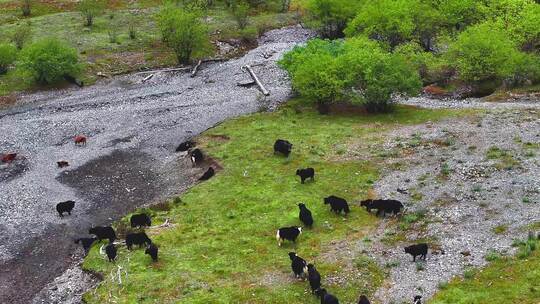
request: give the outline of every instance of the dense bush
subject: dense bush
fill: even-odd
[[[249,14],[249,6],[245,1],[244,3],[243,1],[236,4],[231,7],[231,13],[237,23],[239,29],[243,29],[247,26],[248,22]]]
[[[10,65],[14,63],[15,59],[16,59],[17,51],[16,47],[10,44],[0,44],[0,74],[2,74],[6,73]]]
[[[349,102],[364,105],[368,111],[377,112],[390,110],[392,106],[392,99],[395,94],[414,94],[418,92],[421,86],[420,78],[412,65],[408,64],[402,57],[385,51],[376,43],[365,38],[355,38],[344,41],[325,41],[316,39],[309,42],[303,47],[297,47],[285,55],[279,64],[290,72],[293,88],[297,91],[309,102],[320,104],[327,104],[337,102]]]
[[[489,80],[500,80],[513,75],[516,71],[519,64],[522,60],[523,54],[519,52],[514,41],[511,40],[506,32],[498,28],[491,22],[487,22],[482,24],[472,26],[468,28],[458,36],[455,42],[451,44],[447,54],[448,60],[456,69],[461,80],[477,82]]]
[[[11,38],[11,40],[19,50],[23,48],[24,44],[29,40],[32,34],[30,25],[28,24],[24,24],[22,25],[18,25],[15,29]]]
[[[80,72],[81,68],[79,63],[77,51],[65,43],[55,39],[43,39],[29,45],[22,50],[20,57],[19,64],[21,68],[30,72],[38,83],[45,84],[51,84],[62,80],[66,75],[75,76]]]
[[[165,6],[158,15],[158,23],[164,42],[175,52],[178,63],[184,64],[188,64],[193,57],[197,57],[205,55],[209,49],[209,40],[207,28],[202,22],[199,13],[195,11],[188,11],[180,8],[169,6]]]

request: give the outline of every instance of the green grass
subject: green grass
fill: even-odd
[[[175,226],[157,232],[150,230],[151,237],[160,248],[160,261],[154,265],[141,249],[129,253],[122,247],[119,252],[119,265],[123,265],[129,274],[122,286],[111,281],[110,275],[117,267],[99,256],[97,248],[93,248],[84,263],[84,268],[105,274],[105,279],[96,290],[87,293],[84,297],[88,303],[234,303],[317,303],[317,299],[308,294],[308,282],[291,282],[290,263],[287,252],[294,251],[316,265],[323,276],[347,277],[344,284],[326,284],[329,290],[345,302],[353,302],[361,291],[370,294],[383,283],[384,273],[371,260],[360,256],[349,262],[340,259],[336,262],[323,257],[334,256],[332,242],[355,242],[364,239],[377,222],[377,218],[353,204],[363,198],[378,176],[379,167],[377,161],[341,160],[333,147],[363,140],[375,141],[384,138],[384,132],[403,124],[415,124],[463,113],[449,110],[419,110],[400,106],[394,114],[367,116],[321,116],[310,110],[295,111],[293,106],[288,106],[276,112],[256,114],[232,120],[206,132],[197,140],[206,152],[220,162],[224,169],[214,178],[191,189],[173,203],[170,211],[154,212],[154,222],[161,223],[168,217]],[[275,232],[278,227],[299,224],[297,203],[304,201],[314,214],[315,226],[301,235],[296,245],[286,244],[282,249],[276,245]],[[345,197],[352,205],[352,212],[346,217],[332,214],[322,202],[322,198],[332,194]],[[294,144],[293,152],[289,159],[272,154],[272,143],[277,138],[286,138]],[[294,174],[295,169],[306,166],[316,167],[316,181],[301,185]],[[226,140],[216,135],[225,135],[231,139]]]
[[[540,257],[539,250],[531,250],[529,245],[529,250],[528,255],[524,258],[493,257],[492,262],[482,270],[474,271],[463,279],[455,279],[434,297],[430,304],[480,304],[503,303],[537,304],[540,298]],[[527,245],[519,245],[524,248]]]
[[[486,158],[490,160],[498,160],[494,167],[499,170],[510,170],[520,165],[520,162],[512,155],[511,151],[501,149],[495,146],[491,146],[486,153]]]

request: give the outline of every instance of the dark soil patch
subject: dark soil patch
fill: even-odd
[[[17,159],[11,163],[7,164],[1,164],[0,162],[0,182],[7,182],[12,180],[18,177],[23,174],[27,171],[29,165],[27,160],[25,159]]]

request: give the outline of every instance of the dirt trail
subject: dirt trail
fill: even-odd
[[[80,260],[73,239],[84,235],[90,225],[108,224],[140,205],[153,202],[180,192],[194,183],[191,176],[201,174],[202,168],[190,169],[184,158],[173,152],[178,143],[207,129],[228,118],[275,107],[290,96],[290,85],[286,73],[277,67],[276,62],[284,51],[314,35],[298,26],[269,32],[260,38],[259,46],[241,58],[222,63],[207,63],[200,70],[197,77],[191,78],[186,73],[158,73],[150,80],[143,83],[144,75],[129,75],[87,88],[45,92],[24,96],[18,106],[0,112],[0,152],[15,152],[20,155],[14,164],[0,166],[0,230],[5,237],[0,239],[0,303],[28,303],[44,286]],[[251,78],[239,68],[250,63],[271,94],[266,98],[254,87],[246,88],[238,87],[237,83]],[[74,199],[77,203],[73,215],[60,218],[54,208],[57,202]],[[72,137],[82,133],[88,137],[88,144],[84,147],[73,146]],[[56,161],[67,160],[71,165],[63,169],[56,168]],[[68,303],[77,299],[60,298],[55,300],[59,303]],[[74,288],[71,293],[80,294],[80,288]],[[34,301],[53,302],[39,297]]]

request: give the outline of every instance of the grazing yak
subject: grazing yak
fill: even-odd
[[[296,242],[297,237],[302,233],[302,228],[300,227],[293,226],[289,227],[285,227],[277,229],[276,238],[278,242],[278,246],[282,246],[281,245],[284,240],[290,240],[288,241]]]
[[[296,175],[301,177],[301,183],[304,184],[305,180],[309,178],[313,181],[314,181],[315,172],[314,168],[307,168],[303,169],[299,169],[296,171]]]
[[[146,214],[143,213],[139,214],[135,214],[131,216],[130,220],[130,224],[132,228],[139,227],[150,227],[151,225],[151,220],[149,216]]]
[[[330,294],[324,288],[319,290],[319,296],[321,300],[321,304],[339,304],[339,301],[334,295]]]
[[[321,277],[319,273],[313,264],[307,264],[308,280],[312,291],[312,293],[314,293],[321,288]]]
[[[346,200],[342,198],[338,197],[332,195],[328,197],[324,198],[324,204],[330,204],[331,208],[331,212],[332,211],[338,214],[342,212],[342,211],[346,214],[350,212],[349,206]]]
[[[308,271],[307,266],[307,262],[296,254],[295,252],[289,252],[289,256],[291,261],[291,267],[293,272],[297,278],[301,277]]]
[[[359,299],[358,304],[370,304],[370,302],[366,296],[365,295],[361,295]]]
[[[416,296],[415,296],[413,300],[413,304],[422,304],[421,300],[422,296],[418,295]]]
[[[413,263],[415,260],[417,255],[418,256],[424,260],[426,260],[426,258],[428,251],[428,245],[425,243],[420,243],[422,244],[417,244],[405,247],[404,249],[405,253],[407,253],[413,256]]]
[[[131,250],[133,245],[139,245],[140,248],[144,245],[148,245],[152,244],[152,242],[146,234],[145,232],[140,232],[138,233],[133,233],[127,234],[125,239],[128,250]]]
[[[187,151],[192,148],[195,147],[196,143],[190,140],[189,140],[182,143],[176,148],[176,152],[183,152]]]
[[[158,259],[158,247],[154,244],[152,243],[146,248],[145,253],[146,254],[150,255],[151,259],[152,257],[153,262],[156,262]]]
[[[87,141],[87,138],[83,135],[79,135],[75,137],[74,140],[75,145],[86,145]]]
[[[105,251],[107,256],[109,260],[109,262],[113,262],[116,258],[117,254],[117,249],[114,244],[114,243],[110,242],[105,248]]]
[[[299,203],[298,206],[300,210],[299,213],[299,218],[302,223],[307,227],[311,227],[313,224],[313,219],[311,211],[302,203]]]
[[[384,216],[388,213],[396,215],[400,213],[404,207],[402,203],[396,200],[365,200],[360,203],[361,207],[366,207],[366,209],[369,213],[373,209],[377,210],[376,214]]]
[[[77,244],[81,244],[84,250],[86,256],[92,245],[97,239],[96,237],[91,237],[93,238],[80,238],[75,240],[74,243]]]
[[[66,212],[70,215],[71,215],[71,212],[74,207],[75,203],[75,202],[70,200],[68,201],[61,202],[56,205],[56,209],[60,216],[61,217],[63,217],[63,213]]]
[[[89,234],[95,234],[99,241],[100,241],[104,239],[108,239],[111,244],[116,239],[116,235],[115,232],[113,228],[109,226],[97,226],[89,229]]]
[[[10,163],[16,159],[17,155],[17,153],[9,153],[7,154],[2,154],[2,155],[1,159],[2,163]]]
[[[210,168],[197,180],[201,181],[205,181],[208,180],[215,175],[215,172],[213,168],[212,167],[208,167]]]
[[[58,168],[63,168],[69,166],[69,163],[66,161],[58,161],[57,164]]]
[[[204,156],[201,150],[199,149],[195,149],[191,152],[190,157],[191,161],[193,165],[194,166],[198,164],[204,160]]]
[[[293,146],[290,142],[286,140],[279,139],[275,141],[274,146],[274,153],[280,153],[288,157],[291,152],[292,146]]]

